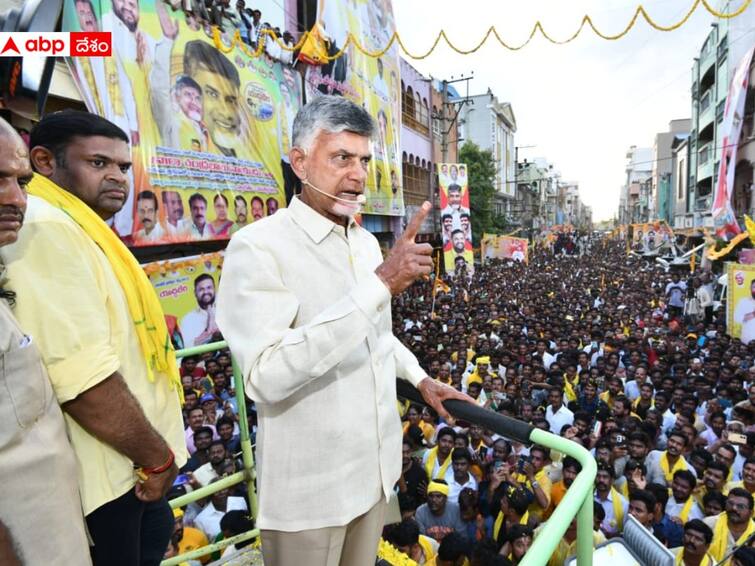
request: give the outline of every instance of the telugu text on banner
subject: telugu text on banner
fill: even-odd
[[[283,207],[293,194],[294,176],[287,159],[293,119],[301,105],[302,87],[298,73],[266,56],[251,58],[236,48],[225,54],[214,45],[209,28],[202,28],[181,10],[173,12],[161,0],[145,0],[135,3],[66,0],[63,25],[66,31],[108,31],[112,32],[113,58],[73,58],[68,61],[89,110],[106,118],[124,130],[130,139],[132,153],[131,194],[122,211],[115,217],[115,230],[129,243],[139,247],[171,242],[228,239],[234,231]]]

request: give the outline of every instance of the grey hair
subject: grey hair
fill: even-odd
[[[364,108],[341,96],[327,95],[320,95],[302,107],[298,112],[293,122],[292,145],[308,151],[317,134],[321,131],[334,134],[346,131],[370,138],[374,136],[376,130],[375,121]]]

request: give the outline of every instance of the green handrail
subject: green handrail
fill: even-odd
[[[577,517],[577,566],[592,566],[593,540],[593,489],[597,468],[595,460],[586,449],[579,444],[519,421],[464,402],[452,400],[444,402],[446,409],[456,417],[480,424],[501,435],[525,443],[534,443],[573,457],[582,465],[582,469],[549,519],[521,562],[520,566],[539,566],[547,562],[575,516]],[[243,379],[234,358],[232,357],[235,392],[239,414],[240,438],[244,470],[223,478],[209,485],[185,495],[170,502],[172,508],[180,507],[208,496],[224,488],[246,481],[252,519],[256,519],[258,510],[255,483],[254,461],[246,414],[246,407]],[[196,558],[226,547],[231,544],[259,536],[259,530],[255,529],[231,538],[163,561],[160,566],[174,566],[185,560]],[[177,358],[186,357],[227,348],[227,343],[222,341],[177,351]],[[397,380],[397,395],[420,403],[425,403],[418,391],[402,380]]]
[[[541,566],[547,562],[575,516],[577,516],[577,566],[592,566],[593,540],[593,489],[597,468],[595,460],[585,448],[577,443],[545,431],[523,422],[465,402],[456,400],[444,401],[444,406],[453,416],[472,423],[480,424],[502,436],[524,443],[538,444],[573,457],[582,465],[582,469],[522,560],[519,566]],[[403,380],[397,380],[397,394],[414,402],[425,404],[424,400],[416,389]]]
[[[229,476],[224,477],[209,485],[170,501],[171,508],[178,508],[213,494],[218,491],[245,481],[247,486],[247,491],[250,507],[250,516],[256,521],[258,506],[255,484],[254,460],[247,418],[243,379],[236,361],[232,358],[235,395],[238,411],[243,470]],[[254,529],[247,532],[163,561],[160,566],[174,566],[184,561],[202,556],[222,549],[231,544],[259,536],[259,529]],[[221,341],[176,351],[177,358],[199,355],[207,352],[211,352],[227,348],[227,342]]]

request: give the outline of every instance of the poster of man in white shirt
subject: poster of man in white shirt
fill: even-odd
[[[730,295],[727,321],[728,331],[732,336],[740,338],[745,345],[755,338],[755,266],[751,265],[729,264],[728,286]]]
[[[213,341],[213,337],[218,338],[219,331],[215,319],[215,281],[212,275],[205,273],[198,276],[194,282],[194,292],[197,303],[197,308],[187,314],[182,318],[180,326],[184,337],[186,346],[191,347],[209,343]]]

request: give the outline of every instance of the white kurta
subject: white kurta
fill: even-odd
[[[294,197],[289,207],[237,231],[227,248],[217,300],[217,322],[241,369],[249,396],[257,402],[259,425],[257,437],[258,449],[259,529],[294,531],[343,525],[369,510],[383,497],[387,499],[400,475],[402,431],[396,405],[395,376],[404,377],[416,386],[426,375],[411,352],[392,335],[390,293],[374,272],[383,259],[375,237],[352,221],[347,232]]]

